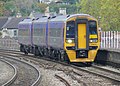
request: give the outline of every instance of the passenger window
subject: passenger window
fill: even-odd
[[[66,38],[75,38],[75,22],[73,21],[69,21],[68,23],[67,21],[66,34]]]
[[[97,26],[96,21],[89,21],[89,33],[92,34],[97,34]]]

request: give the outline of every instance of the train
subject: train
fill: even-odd
[[[97,19],[96,19],[90,15],[86,14],[72,14],[70,15],[62,15],[49,17],[43,16],[39,18],[33,19],[27,18],[21,21],[18,25],[18,41],[20,45],[20,51],[25,53],[26,54],[31,53],[35,55],[36,56],[42,56],[61,61],[69,62],[74,63],[82,63],[92,64],[94,61],[98,51],[100,44],[100,36],[98,28],[98,23]]]

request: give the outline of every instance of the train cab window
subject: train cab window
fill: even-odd
[[[75,21],[69,21],[68,23],[67,21],[66,34],[66,38],[75,38]]]
[[[97,34],[97,25],[96,21],[89,21],[89,33],[95,35],[93,34]]]

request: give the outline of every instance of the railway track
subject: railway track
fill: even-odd
[[[112,81],[116,84],[120,84],[120,73],[118,72],[113,71],[108,69],[103,68],[98,66],[86,67],[83,68],[74,66],[73,65],[71,66],[79,70],[83,70],[83,71],[91,73],[101,77],[103,77]]]
[[[81,67],[69,64],[69,65],[63,62],[60,62],[56,61],[58,62],[48,59],[49,58],[45,58],[43,59],[51,61],[65,65],[71,66],[72,67],[78,70],[87,72],[98,76],[103,77],[107,79],[113,81],[111,82],[115,82],[113,83],[119,85],[120,83],[120,73],[119,72],[115,72],[115,71],[108,69],[110,70],[101,67],[99,66],[94,65],[91,67]],[[18,52],[17,53],[15,52],[12,54],[11,55],[19,54],[21,55],[25,55]],[[80,75],[80,73],[78,72],[72,71],[78,75]],[[28,59],[30,57],[35,57],[32,55],[28,55]],[[30,58],[30,59],[35,60],[34,58]],[[12,53],[11,50],[10,52]]]
[[[3,72],[5,73],[3,73],[2,72],[1,78],[0,80],[3,80],[1,81],[0,82],[1,82],[0,85],[3,86],[8,86],[15,81],[15,80],[17,76],[17,71],[16,67],[7,61],[6,61],[1,58],[0,57],[0,61],[5,63],[5,64],[1,64],[4,68],[0,67],[2,68],[2,71]],[[6,65],[8,65],[10,67],[6,69],[9,70],[9,74],[8,72],[6,73],[5,74],[6,70],[4,71],[3,69],[5,69],[5,66]],[[12,73],[11,75],[11,70],[13,70]],[[4,80],[2,79],[4,77]],[[3,76],[2,78],[2,76],[3,74]]]
[[[13,65],[16,66],[17,70],[16,68],[17,72],[17,76],[15,80],[14,78],[14,82],[12,78],[10,82],[11,82],[9,85],[6,83],[7,84],[2,86],[37,86],[39,84],[41,76],[39,71],[38,67],[37,67],[29,62],[26,61],[22,59],[17,59],[13,57],[11,56],[13,55],[9,56],[3,54],[5,53],[1,54],[0,54],[2,57],[2,59],[7,61]]]
[[[61,81],[67,86],[71,86],[67,80],[66,80],[62,77],[57,74],[55,74],[55,77],[59,79]]]

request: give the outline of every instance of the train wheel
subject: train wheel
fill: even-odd
[[[44,55],[43,52],[42,48],[38,47],[37,50],[37,54],[40,58],[41,57]]]
[[[39,51],[37,47],[35,47],[34,51],[34,55],[37,56],[39,56]]]
[[[28,55],[28,52],[25,51],[24,53],[27,55]]]
[[[65,61],[65,57],[64,52],[60,52],[61,54],[61,61]]]
[[[59,61],[61,61],[61,55],[59,51],[57,54],[57,56]]]
[[[69,65],[70,64],[70,60],[69,60],[67,55],[65,53],[64,59],[65,57],[65,63],[66,61]]]
[[[52,59],[53,59],[52,49],[51,51],[50,49],[49,54],[49,58]]]
[[[46,57],[49,58],[50,56],[50,52],[48,48],[46,52]]]
[[[24,54],[28,54],[27,50],[24,46]]]
[[[86,62],[87,67],[88,66],[92,66],[93,62]]]
[[[50,51],[51,50],[47,49],[47,58],[50,58]]]
[[[57,53],[57,51],[54,51],[54,56],[55,60],[58,60]]]
[[[23,50],[24,54],[28,54],[27,47],[28,46],[23,45]]]
[[[47,58],[48,56],[48,50],[46,49],[44,49],[44,54]]]
[[[23,45],[21,43],[20,48],[20,52],[23,52]]]
[[[59,60],[58,57],[58,53],[59,52],[55,51],[55,60],[59,61],[57,60]]]

